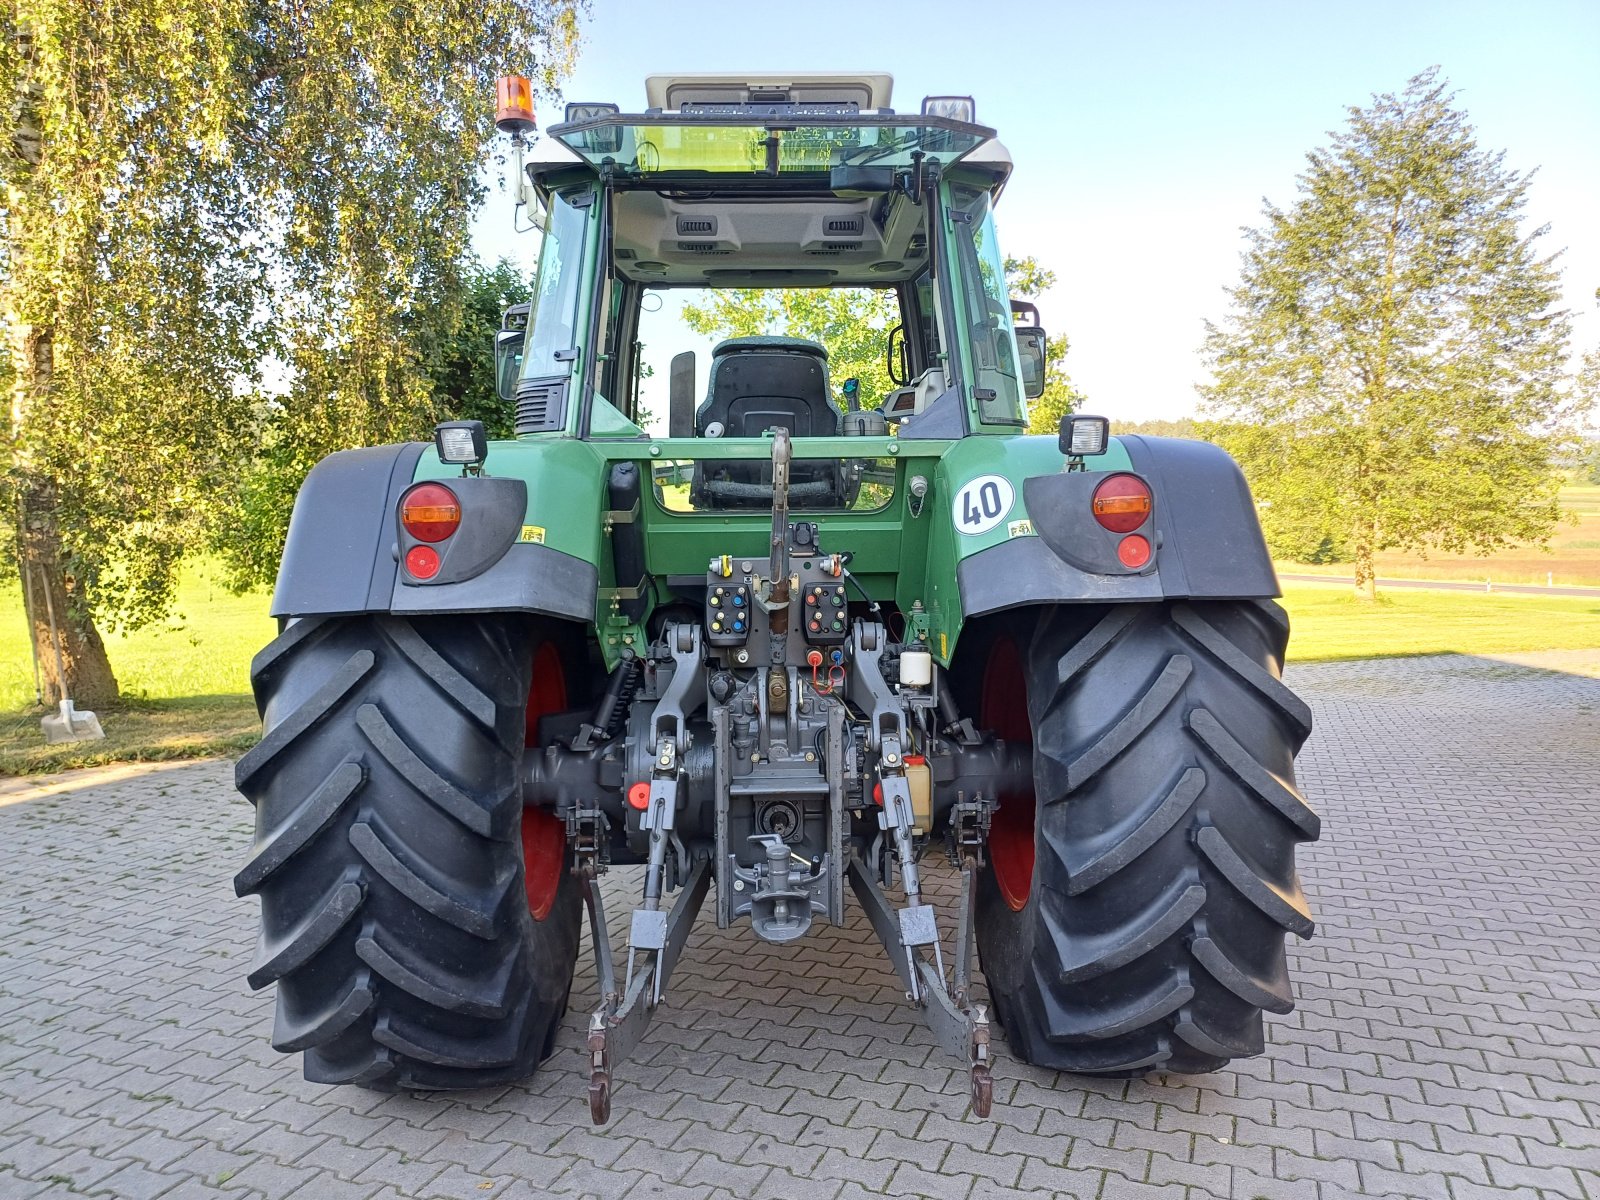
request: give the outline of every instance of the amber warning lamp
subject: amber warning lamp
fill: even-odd
[[[530,79],[519,75],[500,76],[496,82],[496,107],[495,120],[497,129],[508,134],[523,135],[533,132],[536,128]]]

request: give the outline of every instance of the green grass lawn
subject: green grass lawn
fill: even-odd
[[[1600,649],[1600,599],[1409,589],[1381,590],[1377,602],[1359,602],[1346,584],[1295,583],[1285,585],[1284,603],[1292,622],[1290,661],[1373,658],[1435,653],[1490,654],[1549,649]]]
[[[185,568],[172,615],[162,622],[128,635],[106,634],[105,643],[127,704],[121,710],[99,714],[108,737],[104,741],[45,746],[37,721],[46,710],[36,708],[32,668],[21,596],[15,583],[0,590],[0,773],[36,773],[117,761],[155,760],[238,753],[254,742],[259,728],[249,690],[249,661],[275,634],[276,624],[267,614],[269,597],[262,591],[236,597],[220,584],[213,566],[201,560]]]
[[[20,597],[15,587],[0,592],[0,773],[37,773],[118,761],[155,760],[242,752],[256,739],[257,724],[248,684],[249,659],[276,633],[265,593],[234,596],[217,583],[212,569],[202,561],[185,570],[173,618],[128,636],[108,635],[107,642],[114,669],[128,699],[123,709],[100,714],[108,736],[104,741],[50,747],[43,743],[37,722],[44,710],[34,707],[32,675]],[[1413,590],[1384,592],[1375,604],[1355,601],[1347,585],[1289,584],[1284,600],[1293,622],[1290,658],[1299,662],[1450,652],[1488,654],[1544,649],[1600,648],[1600,600],[1572,598]]]

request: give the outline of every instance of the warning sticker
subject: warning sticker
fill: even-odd
[[[546,538],[546,528],[535,525],[523,525],[518,542],[544,545]]]
[[[1034,531],[1030,520],[1024,519],[1008,523],[1009,536],[1013,538],[1033,535]]]

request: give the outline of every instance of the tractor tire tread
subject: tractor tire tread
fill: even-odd
[[[337,767],[278,828],[271,831],[255,845],[250,860],[236,875],[234,881],[236,895],[242,897],[256,893],[273,873],[290,861],[309,841],[323,830],[365,780],[365,772],[358,761],[346,760]]]
[[[1252,600],[1119,605],[1096,613],[1068,606],[1042,610],[1022,659],[1033,731],[1036,830],[1033,885],[1020,911],[1008,904],[991,869],[980,877],[977,917],[978,946],[998,1019],[1018,1057],[1045,1068],[1105,1075],[1209,1071],[1264,1047],[1263,1012],[1286,1013],[1294,1008],[1284,937],[1312,935],[1314,924],[1293,863],[1297,844],[1317,839],[1321,821],[1294,784],[1293,758],[1310,732],[1311,711],[1279,678],[1289,627],[1278,605]]]
[[[541,627],[521,617],[433,618],[357,616],[295,619],[255,660],[253,682],[267,733],[236,769],[238,786],[255,807],[258,838],[234,881],[236,891],[262,901],[262,935],[250,985],[277,984],[273,1047],[302,1055],[307,1079],[387,1090],[408,1087],[471,1088],[528,1077],[547,1054],[566,1009],[580,937],[581,897],[577,880],[564,871],[547,918],[535,922],[524,901],[519,780],[530,641]]]

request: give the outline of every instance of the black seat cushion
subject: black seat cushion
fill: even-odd
[[[781,426],[793,437],[837,436],[843,415],[829,395],[825,347],[802,338],[752,337],[726,340],[713,349],[708,395],[696,413],[696,434],[703,437],[713,424],[720,424],[723,437],[758,437]],[[696,507],[771,507],[771,463],[758,460],[702,461],[696,467],[692,492]],[[823,460],[795,462],[791,468],[791,503],[797,507],[838,507],[842,496],[842,475],[837,462]]]

